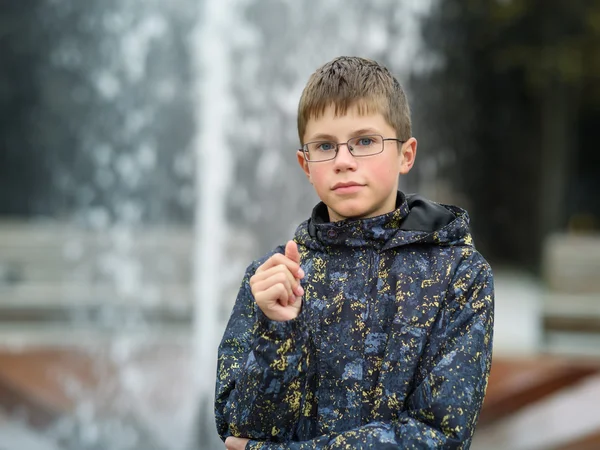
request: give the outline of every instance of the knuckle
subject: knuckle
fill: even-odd
[[[278,283],[284,283],[287,281],[287,277],[284,273],[280,272],[275,275],[275,278]]]
[[[279,295],[282,295],[287,293],[287,289],[282,284],[278,284],[277,287],[277,291]]]

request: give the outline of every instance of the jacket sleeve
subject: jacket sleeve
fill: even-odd
[[[298,318],[285,322],[278,322],[269,320],[256,305],[248,282],[258,266],[257,262],[248,267],[218,351],[216,392],[215,397],[215,416],[218,433],[223,440],[228,436],[233,436],[282,442],[290,439],[300,414],[301,380],[307,364],[306,346],[308,339],[301,312]]]
[[[446,305],[438,319],[441,325],[430,339],[431,357],[424,359],[418,384],[407,400],[405,410],[400,412],[397,420],[386,422],[375,422],[334,435],[321,436],[309,441],[280,444],[252,441],[248,442],[247,449],[361,449],[365,448],[390,449],[402,448],[407,449],[468,449],[484,398],[491,363],[493,326],[494,292],[491,268],[476,251],[459,265],[448,291]]]

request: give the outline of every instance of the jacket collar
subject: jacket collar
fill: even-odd
[[[308,224],[308,231],[311,237],[326,245],[343,245],[352,247],[367,246],[382,246],[395,235],[409,212],[409,208],[406,197],[403,193],[399,191],[396,200],[396,207],[394,211],[379,216],[363,219],[347,219],[336,222],[330,222],[326,205],[322,202],[315,206]]]

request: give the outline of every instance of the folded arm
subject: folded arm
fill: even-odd
[[[271,321],[257,308],[249,286],[249,280],[256,268],[256,263],[247,270],[218,352],[217,383],[215,401],[215,414],[218,432],[222,439],[232,435],[279,442],[290,440],[299,417],[302,386],[302,375],[305,371],[307,362],[307,334],[301,314],[295,319],[284,322]]]

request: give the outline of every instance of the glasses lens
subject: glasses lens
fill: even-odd
[[[305,150],[305,154],[308,160],[313,161],[323,161],[327,160],[334,159],[336,154],[336,144],[332,142],[321,141],[319,142],[315,142],[309,143],[304,146]]]
[[[368,136],[362,136],[350,139],[348,143],[354,156],[367,156],[379,153],[383,150],[383,137],[376,135],[372,135]]]

